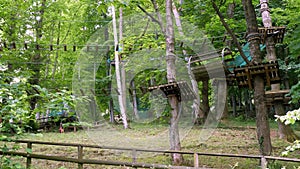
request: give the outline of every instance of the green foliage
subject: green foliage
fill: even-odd
[[[300,97],[300,82],[299,82],[293,86],[292,87],[290,91],[293,104],[294,103],[299,103]]]
[[[165,50],[166,45],[164,36],[157,34],[145,34],[141,36],[132,36],[124,38],[121,43],[123,44],[122,51],[120,54],[125,58],[129,55],[138,51],[148,49],[158,49]]]
[[[24,128],[29,127],[29,123],[32,117],[30,111],[28,100],[30,96],[28,95],[27,90],[30,85],[29,85],[25,76],[20,74],[20,70],[16,71],[10,71],[6,65],[0,63],[0,116],[2,123],[0,123],[1,127],[0,128],[0,133],[8,133],[13,132],[17,134],[21,134]]]
[[[295,110],[289,111],[285,114],[287,115],[282,116],[278,116],[276,115],[274,116],[278,119],[275,120],[280,120],[282,122],[286,125],[291,125],[295,124],[295,122],[300,120],[300,108]],[[296,140],[293,144],[293,145],[287,147],[283,153],[282,151],[282,155],[284,156],[287,156],[289,153],[300,149],[300,140]]]
[[[5,156],[1,156],[0,161],[0,168],[3,169],[24,169],[27,168],[18,162],[14,162],[14,161],[15,160],[10,157]]]

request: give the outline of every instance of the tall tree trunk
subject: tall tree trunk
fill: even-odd
[[[295,134],[290,125],[285,125],[279,120],[278,119],[278,123],[279,131],[278,129],[279,135],[279,136],[281,139],[285,139],[290,142],[294,142],[296,140],[300,138]],[[268,1],[269,0],[260,0],[261,6],[262,15],[262,19],[264,26],[264,27],[269,28],[267,27],[272,27],[272,22],[269,10]],[[271,35],[270,37],[267,37],[266,41],[267,59],[271,61],[276,61],[277,59],[275,48],[275,44],[274,39]],[[283,106],[283,101],[279,101],[274,104],[275,112],[275,114],[281,116],[285,115],[284,104]],[[280,83],[276,84],[272,84],[271,87],[272,90],[280,90]]]
[[[208,115],[210,109],[209,104],[209,92],[208,94],[209,88],[209,80],[207,79],[205,80],[203,80],[202,83],[202,106],[200,106],[204,108],[203,109],[204,119],[206,119]]]
[[[229,4],[227,8],[227,16],[230,20],[231,19],[234,17],[234,13],[235,7],[236,6],[235,2],[233,2]],[[228,104],[229,104],[228,100],[232,99],[230,98],[228,98],[226,97],[225,107],[224,112],[222,117],[223,119],[228,117],[229,115],[228,108]],[[227,47],[232,48],[232,41],[230,40],[228,40],[225,42]],[[227,89],[226,92],[227,95],[225,96],[228,96],[228,91]],[[224,33],[227,34],[229,33],[227,32]],[[235,114],[235,109],[234,112],[233,114]],[[224,35],[226,36],[228,35]],[[229,35],[230,37],[230,34]]]
[[[136,119],[139,120],[138,110],[137,105],[138,107],[137,102],[137,97],[136,88],[135,84],[134,79],[133,79],[130,84],[131,85],[132,93],[133,110],[133,112],[135,116]]]
[[[111,76],[111,66],[112,68],[110,61],[109,63],[110,56],[109,54],[110,48],[108,45],[106,48],[106,61],[107,59],[106,66],[106,76],[110,77],[110,80],[107,86],[108,95],[110,99],[109,100],[108,106],[110,117],[110,123],[115,123],[114,116],[114,111],[113,100],[111,96],[112,81]],[[107,41],[109,38],[109,34],[108,29],[106,26],[104,30],[105,41]],[[107,17],[105,14],[104,16],[105,20]]]
[[[252,100],[249,98],[249,91],[247,90],[246,89],[244,93],[245,107],[245,117],[248,118],[250,117],[250,113],[249,104],[251,103],[248,103]]]
[[[120,64],[121,78],[121,82],[122,86],[121,90],[122,100],[124,107],[124,111],[126,115],[127,110],[126,103],[126,76],[125,67],[124,63],[120,60]],[[119,8],[119,42],[121,42],[121,41],[123,37],[123,9],[121,8]],[[119,50],[120,48],[122,49],[123,47],[121,43],[120,43]],[[120,59],[122,58],[120,57],[119,57]]]
[[[35,27],[36,35],[36,43],[39,44],[39,42],[42,37],[42,30],[44,13],[46,1],[47,0],[43,0],[41,3],[41,8],[39,11],[39,18],[38,20],[36,16],[37,23],[36,21],[36,29]],[[32,78],[28,82],[32,85],[38,85],[40,81],[40,77],[41,65],[39,64],[32,64],[34,65],[30,65],[30,68],[33,72]],[[34,55],[32,56],[31,61],[35,63],[38,63],[42,61],[42,57],[40,51],[39,46],[37,46],[36,50]],[[37,107],[36,106],[38,99],[37,97],[31,97],[30,100],[30,106],[31,110],[33,110]],[[35,93],[35,91],[36,90],[32,89],[32,92]]]
[[[59,54],[59,50],[56,50],[55,58],[54,60],[54,64],[52,72],[52,80],[54,80],[56,71],[57,69],[58,60]],[[61,22],[59,22],[58,25],[58,32],[56,44],[58,47],[60,43],[60,36]]]
[[[191,68],[189,64],[188,67],[188,73],[191,80],[191,82],[192,88],[194,92],[196,97],[193,101],[193,106],[192,104],[193,109],[194,117],[195,115],[194,123],[197,123],[199,119],[200,120],[203,120],[204,116],[203,112],[200,111],[200,99],[198,86],[198,82],[194,79],[193,74],[191,71]],[[175,20],[176,25],[178,29],[180,35],[183,36],[184,36],[183,30],[181,22],[179,13],[174,2],[172,2],[172,10]],[[184,50],[183,49],[183,54],[186,55],[186,51]],[[190,64],[190,59],[189,62]]]
[[[271,141],[270,136],[270,130],[268,120],[267,108],[266,107],[264,95],[265,91],[264,90],[265,86],[263,77],[259,76],[254,76],[254,97],[256,112],[256,114],[257,136],[260,148],[260,151],[262,155],[270,155],[272,151]],[[244,9],[247,26],[247,30],[248,34],[247,39],[250,44],[250,53],[253,58],[253,62],[257,63],[261,63],[262,59],[259,57],[261,57],[260,46],[260,37],[258,33],[258,29],[255,11],[252,2],[252,0],[242,0],[243,7]]]
[[[120,109],[120,112],[121,114],[124,127],[126,129],[128,128],[127,117],[125,110],[125,107],[122,96],[122,84],[121,77],[120,66],[120,62],[119,55],[117,49],[118,44],[117,29],[115,13],[115,9],[113,5],[112,8],[112,12],[113,22],[113,26],[115,49],[115,59],[116,75],[117,87],[118,93],[118,97]]]
[[[197,120],[201,120],[198,122],[200,122],[203,121],[204,121],[204,116],[205,118],[204,112],[200,110],[200,98],[199,94],[198,83],[192,76],[192,72],[189,72],[189,75],[191,80],[192,88],[194,92],[196,97],[193,101],[193,106],[192,104],[194,114],[195,116],[195,122],[197,122],[199,121]]]
[[[172,0],[166,0],[166,53],[167,73],[167,77],[168,83],[176,82],[176,71],[175,62],[176,58],[175,53],[175,40],[173,23],[172,16]],[[179,103],[178,99],[176,95],[173,95],[169,96],[169,101],[171,108],[171,117],[170,122],[169,135],[171,150],[181,150],[181,146],[180,142],[179,133],[178,123],[180,116],[179,107]],[[175,153],[171,154],[173,162],[175,165],[179,165],[183,162],[183,158],[181,154],[180,154]]]
[[[237,113],[236,108],[236,96],[233,92],[231,96],[232,105],[233,117],[236,117]]]
[[[107,86],[108,95],[110,99],[109,100],[108,106],[109,110],[110,118],[110,123],[115,123],[114,116],[114,111],[113,100],[111,96],[111,92],[112,84],[111,80],[113,79],[110,78],[110,80]],[[110,48],[108,45],[106,48],[106,61],[107,59],[106,66],[106,76],[109,77],[111,77],[111,63],[108,61],[110,58],[110,53],[109,55]],[[107,41],[109,38],[109,34],[108,29],[106,26],[104,30],[105,41]],[[105,14],[104,16],[105,20],[107,17]]]
[[[226,79],[219,79],[221,80],[217,80],[217,100],[216,104],[217,110],[216,108],[217,114],[217,115],[221,115],[221,117],[217,117],[217,121],[218,120],[221,118],[227,119],[226,118],[228,117],[227,96],[228,92],[227,91]]]
[[[182,27],[179,13],[174,2],[172,2],[172,9],[175,20],[176,25],[181,36],[185,35],[183,34],[183,30]]]

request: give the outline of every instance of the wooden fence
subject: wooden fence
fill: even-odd
[[[22,140],[15,140],[11,141],[4,141],[6,142],[10,142],[27,144],[27,150],[32,148],[32,144],[39,145],[50,145],[54,146],[77,147],[77,158],[72,158],[61,156],[49,155],[37,154],[30,152],[4,151],[0,150],[0,155],[19,156],[26,158],[26,168],[31,168],[32,159],[41,159],[48,160],[65,162],[76,163],[78,164],[78,169],[83,169],[83,164],[109,165],[114,166],[124,166],[138,168],[155,168],[164,169],[168,168],[177,169],[199,168],[199,156],[213,156],[222,157],[241,158],[256,159],[261,161],[261,168],[265,169],[267,164],[267,160],[274,160],[290,162],[300,162],[300,159],[268,156],[256,155],[243,155],[235,154],[213,153],[192,152],[182,151],[170,151],[158,150],[140,149],[124,148],[104,146],[92,145],[81,144],[65,143],[58,143],[38,141]],[[155,164],[137,163],[137,152],[159,153],[164,154],[169,154],[176,153],[186,155],[190,155],[194,157],[194,167],[182,166],[176,166],[159,164]],[[132,153],[132,158],[131,162],[114,161],[106,160],[101,160],[87,159],[83,158],[84,156],[84,148],[92,148],[112,150],[128,151]]]

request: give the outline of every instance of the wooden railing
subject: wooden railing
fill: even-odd
[[[77,149],[77,158],[71,158],[62,156],[38,154],[26,152],[10,151],[0,151],[0,155],[21,156],[26,158],[26,168],[30,168],[32,164],[32,159],[40,159],[65,162],[76,163],[78,164],[78,169],[83,169],[83,164],[109,165],[116,166],[123,166],[139,168],[158,168],[163,169],[168,168],[181,169],[186,168],[184,169],[191,168],[199,168],[199,156],[213,156],[222,157],[241,158],[256,159],[261,161],[261,168],[267,168],[267,160],[274,160],[290,162],[300,162],[300,159],[268,156],[256,155],[245,155],[235,154],[213,153],[192,152],[184,151],[169,151],[159,150],[139,149],[125,148],[104,146],[92,145],[81,144],[67,143],[58,143],[38,141],[22,140],[14,140],[12,141],[4,141],[6,142],[10,142],[27,144],[27,150],[32,148],[32,144],[41,145],[51,145],[55,146],[76,147]],[[190,155],[194,157],[194,167],[182,166],[174,166],[161,164],[157,164],[137,163],[137,152],[159,153],[164,154],[170,154],[174,153],[186,155]],[[92,148],[112,150],[116,150],[127,151],[131,152],[132,156],[132,161],[130,162],[115,161],[107,160],[103,160],[87,159],[83,158],[84,156],[84,148]]]

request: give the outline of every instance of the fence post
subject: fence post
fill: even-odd
[[[195,169],[197,167],[199,167],[199,162],[198,153],[194,153],[194,165]]]
[[[30,152],[27,151],[33,151],[32,150],[32,143],[31,142],[27,142],[27,150],[26,149],[27,153],[26,166],[27,169],[29,169],[31,166],[32,158],[30,156]]]
[[[83,169],[83,163],[81,163],[81,161],[83,158],[83,146],[82,145],[78,145],[78,158],[79,162],[78,165],[78,169]]]
[[[265,157],[263,155],[261,158],[261,167],[262,169],[266,169],[267,167],[267,161]]]
[[[136,155],[137,157],[137,153],[136,149],[132,149],[132,157],[133,163],[136,163],[136,157],[137,159]]]
[[[132,159],[133,163],[136,163],[137,155],[137,150],[136,149],[132,149]],[[138,167],[134,167],[132,168],[136,168]]]

